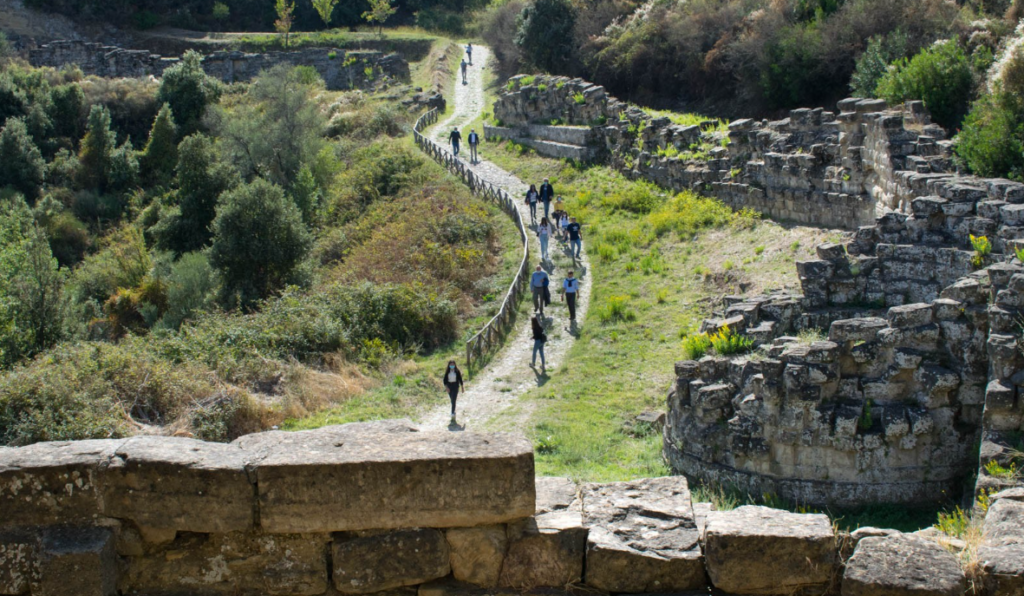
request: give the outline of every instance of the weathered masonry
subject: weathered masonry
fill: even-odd
[[[668,117],[656,117],[607,95],[604,88],[579,79],[539,75],[532,77],[514,76],[493,106],[501,127],[485,126],[486,136],[513,139],[551,157],[606,161],[630,177],[646,179],[672,190],[692,189],[717,198],[737,209],[750,208],[773,218],[851,230],[870,223],[887,209],[907,208],[927,179],[951,176],[951,145],[941,127],[932,124],[920,101],[890,109],[884,101],[851,99],[839,103],[839,114],[821,109],[794,109],[788,118],[778,121],[737,120],[720,132],[716,120],[688,126],[673,124]],[[552,121],[568,125],[550,126]]]
[[[222,51],[203,56],[202,65],[207,74],[226,83],[251,81],[262,71],[279,64],[313,67],[320,74],[329,90],[357,89],[375,85],[382,77],[407,82],[410,74],[407,62],[397,54],[385,54],[375,51],[350,51],[320,48],[309,48],[292,51],[259,53],[248,53],[237,51]],[[86,74],[115,78],[160,77],[165,70],[179,61],[177,57],[165,57],[142,50],[133,50],[82,41],[55,41],[29,51],[29,60],[33,66],[61,67],[67,65],[77,65]]]
[[[837,537],[828,517],[749,506],[720,513],[692,500],[684,476],[579,486],[563,478],[534,478],[532,446],[523,438],[506,434],[419,432],[406,421],[384,421],[289,433],[275,431],[243,437],[228,445],[188,439],[142,436],[127,439],[50,443],[0,450],[0,595],[91,595],[216,596],[222,595],[419,594],[423,596],[510,594],[537,588],[581,587],[592,593],[668,593],[716,589],[735,594],[873,594],[883,590],[915,588],[914,594],[955,596],[963,591],[966,579],[955,556],[938,543],[920,536],[878,531]],[[1024,502],[1010,492],[993,496],[991,549],[1010,561],[1023,548]],[[1003,566],[985,576],[1001,595],[1017,580]]]

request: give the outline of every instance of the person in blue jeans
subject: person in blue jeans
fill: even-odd
[[[581,225],[577,222],[575,217],[572,217],[569,224],[566,229],[569,237],[570,249],[574,259],[579,258],[580,256],[582,245],[582,240]]]
[[[536,230],[541,248],[541,255],[542,261],[548,261],[549,257],[548,246],[550,237],[553,233],[553,227],[545,216],[541,221]]]
[[[453,151],[453,155],[458,156],[460,148],[461,137],[461,133],[457,128],[453,128],[449,136],[449,141],[451,144]]]
[[[549,281],[548,275],[539,263],[535,270],[531,275],[530,282],[530,288],[532,293],[533,303],[535,313],[539,313],[543,317],[544,299],[544,290],[547,286]]]
[[[536,188],[536,186],[531,184],[526,194],[525,199],[530,211],[531,222],[535,222],[537,211],[536,207],[539,200],[539,194]]]
[[[537,355],[539,353],[541,361],[542,372],[546,371],[546,366],[544,350],[544,345],[547,340],[546,334],[537,316],[531,318],[532,334],[534,342],[532,356],[531,367],[535,367]]]
[[[550,217],[550,205],[554,198],[554,191],[552,186],[550,183],[548,178],[545,178],[539,190],[540,199],[543,204],[544,210],[544,218]]]

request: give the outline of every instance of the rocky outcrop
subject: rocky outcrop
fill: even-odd
[[[233,51],[214,52],[203,56],[202,65],[207,74],[227,83],[252,81],[261,72],[279,64],[312,67],[320,74],[329,90],[359,89],[373,87],[386,80],[408,81],[410,74],[408,64],[401,56],[373,51],[347,51],[335,49],[312,48],[293,51],[256,53]],[[31,50],[28,55],[33,66],[49,66],[58,68],[68,65],[77,65],[85,74],[114,78],[133,78],[162,75],[163,71],[177,63],[179,58],[159,56],[144,50],[133,50],[82,41],[55,41]]]

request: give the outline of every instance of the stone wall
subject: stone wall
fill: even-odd
[[[0,451],[0,595],[220,595],[419,594],[423,596],[480,596],[497,593],[584,591],[596,593],[699,593],[712,589],[733,594],[789,595],[847,594],[847,588],[873,593],[913,579],[917,594],[959,594],[966,580],[956,557],[933,540],[888,531],[837,536],[828,517],[752,506],[717,512],[707,503],[694,503],[684,476],[577,485],[565,478],[534,478],[532,449],[525,439],[511,435],[416,431],[408,421],[384,421],[292,433],[275,431],[243,437],[228,445],[181,438],[153,437],[40,444]],[[1001,524],[990,545],[1007,563],[985,578],[995,585],[1010,585],[1016,578],[1005,573],[1020,533],[1018,506],[1009,502],[994,508]],[[904,545],[898,557],[883,557],[891,548]],[[924,566],[928,578],[913,575]]]
[[[735,208],[750,208],[777,219],[847,229],[873,224],[874,218],[894,209],[910,215],[915,199],[934,196],[955,204],[944,207],[949,232],[957,232],[956,247],[964,247],[967,228],[988,231],[1006,241],[1017,237],[1018,232],[1005,229],[1018,226],[1016,205],[1023,202],[1024,185],[1003,180],[986,180],[956,175],[952,161],[951,145],[941,127],[932,124],[920,101],[892,107],[879,100],[848,99],[838,103],[838,113],[818,108],[793,110],[787,119],[776,121],[736,120],[723,132],[715,120],[688,126],[674,124],[666,117],[655,118],[640,109],[608,96],[603,88],[581,80],[539,75],[528,79],[521,75],[510,80],[509,88],[500,95],[494,107],[495,118],[518,136],[529,136],[528,124],[547,124],[556,119],[567,124],[591,127],[596,137],[588,146],[595,154],[631,177],[647,179],[672,190],[693,189],[719,198]],[[964,203],[991,202],[981,213],[963,214]]]
[[[329,90],[338,90],[370,87],[386,79],[405,81],[409,80],[409,68],[407,62],[395,53],[386,55],[375,51],[345,51],[334,49],[312,48],[285,52],[249,53],[228,51],[211,53],[203,57],[203,69],[210,75],[226,83],[251,81],[262,71],[279,64],[313,67],[319,72]],[[35,66],[61,67],[70,64],[76,64],[87,74],[112,78],[129,77],[161,76],[165,69],[178,62],[178,58],[167,58],[142,50],[132,50],[81,41],[56,41],[30,51],[29,60]]]

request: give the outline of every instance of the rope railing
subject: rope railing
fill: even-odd
[[[522,256],[519,268],[505,295],[500,308],[495,316],[486,323],[483,328],[466,342],[466,369],[471,369],[473,362],[481,357],[502,340],[514,323],[516,307],[523,295],[529,272],[529,245],[527,231],[515,201],[506,191],[482,179],[445,148],[422,133],[425,128],[437,122],[439,112],[434,108],[422,115],[414,125],[414,139],[419,148],[450,172],[460,177],[469,188],[471,192],[496,204],[514,221],[518,229],[522,243]]]

